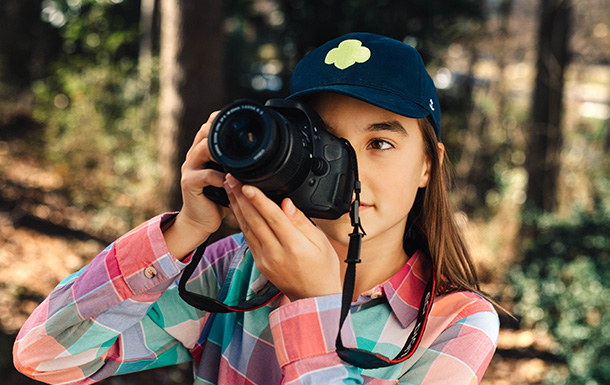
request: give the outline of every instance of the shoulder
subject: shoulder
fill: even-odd
[[[499,330],[499,318],[495,309],[491,303],[478,294],[467,291],[457,291],[439,296],[435,301],[431,313],[431,317],[439,318],[444,320],[443,324],[445,328],[449,328],[455,325],[462,325],[477,329],[482,332],[488,335],[491,340],[497,341]]]
[[[415,358],[416,362],[409,369],[403,378],[408,379],[409,383],[432,383],[475,384],[480,382],[496,350],[499,331],[499,322],[497,314],[493,306],[485,299],[476,293],[464,291],[457,291],[438,296],[434,302],[422,341],[420,354]]]
[[[480,295],[476,293],[468,291],[456,291],[438,296],[434,304],[436,311],[445,312],[448,314],[455,314],[456,318],[462,318],[480,312],[490,312],[497,316],[497,314],[492,304]]]

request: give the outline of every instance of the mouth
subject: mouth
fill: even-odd
[[[366,210],[367,209],[371,207],[372,207],[372,205],[362,202],[361,202],[359,206],[360,211]]]
[[[359,212],[362,212],[374,206],[372,204],[364,203],[365,202],[360,202],[359,208]],[[343,215],[345,216],[349,216],[349,212],[345,214]],[[353,204],[353,201],[352,202]]]

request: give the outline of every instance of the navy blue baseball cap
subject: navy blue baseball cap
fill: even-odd
[[[315,93],[324,92],[335,92],[348,95],[397,114],[412,118],[423,118],[430,117],[440,141],[440,107],[435,86],[432,79],[426,70],[422,59],[418,52],[411,46],[398,40],[369,33],[351,33],[332,40],[317,48],[302,59],[295,68],[291,80],[291,92],[290,99],[302,99]]]

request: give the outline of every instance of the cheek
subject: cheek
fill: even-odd
[[[412,182],[403,182],[401,186],[397,186],[391,190],[393,190],[393,195],[392,200],[396,206],[397,211],[402,215],[409,212],[411,209],[418,191],[418,186],[413,184]]]
[[[389,200],[399,207],[401,212],[405,210],[410,211],[422,181],[422,170],[421,163],[408,168],[402,173],[398,172],[398,170],[392,174],[386,176],[385,181],[385,190]]]

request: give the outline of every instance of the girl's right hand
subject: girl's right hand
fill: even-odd
[[[210,115],[207,122],[203,124],[197,134],[182,166],[181,185],[183,204],[181,209],[174,221],[163,229],[167,245],[171,254],[179,259],[183,259],[220,227],[222,221],[229,210],[214,203],[203,194],[203,188],[209,186],[222,187],[225,177],[225,173],[204,167],[206,164],[212,161],[208,146],[208,135],[211,124],[218,112],[218,110]]]

